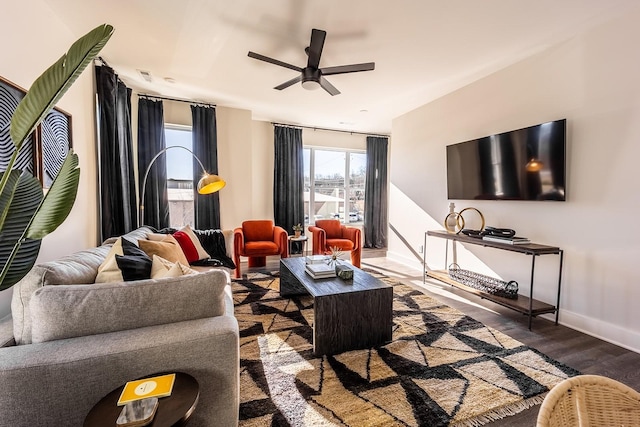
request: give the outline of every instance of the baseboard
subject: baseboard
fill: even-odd
[[[592,318],[576,313],[565,310],[560,307],[559,323],[567,327],[594,337],[637,353],[640,353],[640,332],[628,329],[597,319]],[[543,317],[550,320],[555,320],[555,315],[544,315]]]
[[[414,269],[419,270],[419,273],[421,276],[422,272],[423,265],[422,261],[418,261],[415,257],[404,256],[397,253],[388,251],[386,255],[388,259],[402,264]]]

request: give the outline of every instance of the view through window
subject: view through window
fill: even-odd
[[[171,149],[166,152],[167,182],[170,216],[170,226],[174,228],[179,228],[188,224],[194,227],[194,199],[193,176],[193,158],[191,154],[185,150],[179,149]],[[175,146],[182,146],[192,151],[192,133],[190,127],[172,127],[165,127],[165,135],[166,147]]]
[[[366,152],[308,147],[304,149],[304,184],[305,224],[313,224],[318,219],[337,218],[342,222],[354,225],[363,225],[364,215],[366,156]]]

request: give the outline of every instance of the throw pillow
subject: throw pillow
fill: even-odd
[[[197,251],[198,255],[198,260],[211,258],[209,254],[203,247],[200,241],[191,228],[190,225],[186,225],[186,226],[179,230],[180,231],[188,235]]]
[[[95,283],[99,283],[123,281],[122,274],[116,262],[115,255],[123,255],[122,238],[118,238],[112,246],[105,259],[99,267],[95,282]]]
[[[196,274],[199,272],[181,263],[177,262],[173,263],[154,254],[152,265],[151,278],[155,279],[167,277],[177,277],[185,275]]]
[[[181,247],[184,254],[189,264],[199,260],[199,256],[196,248],[189,236],[185,233],[181,231],[178,231],[173,234],[173,236],[178,242]]]
[[[150,233],[147,236],[149,240],[140,239],[138,243],[140,248],[152,259],[156,255],[164,259],[174,263],[177,262],[188,265],[189,263],[178,241],[171,235],[156,234]]]
[[[124,255],[115,255],[116,262],[122,274],[124,281],[144,280],[151,278],[151,272],[152,262],[151,260],[142,249],[138,248],[135,244],[127,239],[122,239],[122,247]]]

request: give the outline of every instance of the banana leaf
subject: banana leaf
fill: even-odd
[[[41,240],[24,239],[23,235],[43,198],[43,192],[39,181],[27,173],[23,173],[19,179],[8,210],[7,219],[0,235],[0,260],[3,276],[0,280],[0,291],[12,286],[24,276],[32,267],[36,260],[40,248]]]
[[[112,26],[105,24],[97,27],[76,41],[64,55],[44,72],[33,84],[14,112],[11,123],[10,135],[15,147],[7,168],[11,172],[1,174],[0,183],[0,290],[8,288],[22,278],[32,267],[38,255],[42,238],[56,229],[68,216],[76,197],[79,180],[78,157],[71,150],[66,158],[62,168],[45,197],[39,182],[31,176],[12,170],[20,148],[26,139],[102,49],[112,35],[114,30]]]

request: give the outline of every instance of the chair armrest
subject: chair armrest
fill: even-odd
[[[326,232],[324,229],[314,226],[309,226],[308,229],[312,234],[313,239],[312,250],[312,254],[316,255],[320,254],[324,254],[326,245]]]
[[[345,226],[341,226],[342,232],[343,237],[348,239],[354,243],[354,250],[358,249],[361,244],[361,232],[359,228]]]
[[[101,398],[127,381],[159,372],[185,372],[197,379],[200,389],[199,402],[190,422],[196,425],[209,425],[214,418],[219,426],[237,426],[239,399],[239,335],[237,321],[233,316],[220,316],[136,329],[5,348],[0,349],[0,411],[3,415],[3,425],[23,426],[83,425],[84,417]]]
[[[280,255],[282,258],[286,258],[289,256],[288,243],[288,235],[287,231],[283,228],[279,226],[274,226],[274,242],[279,246],[280,250]]]

